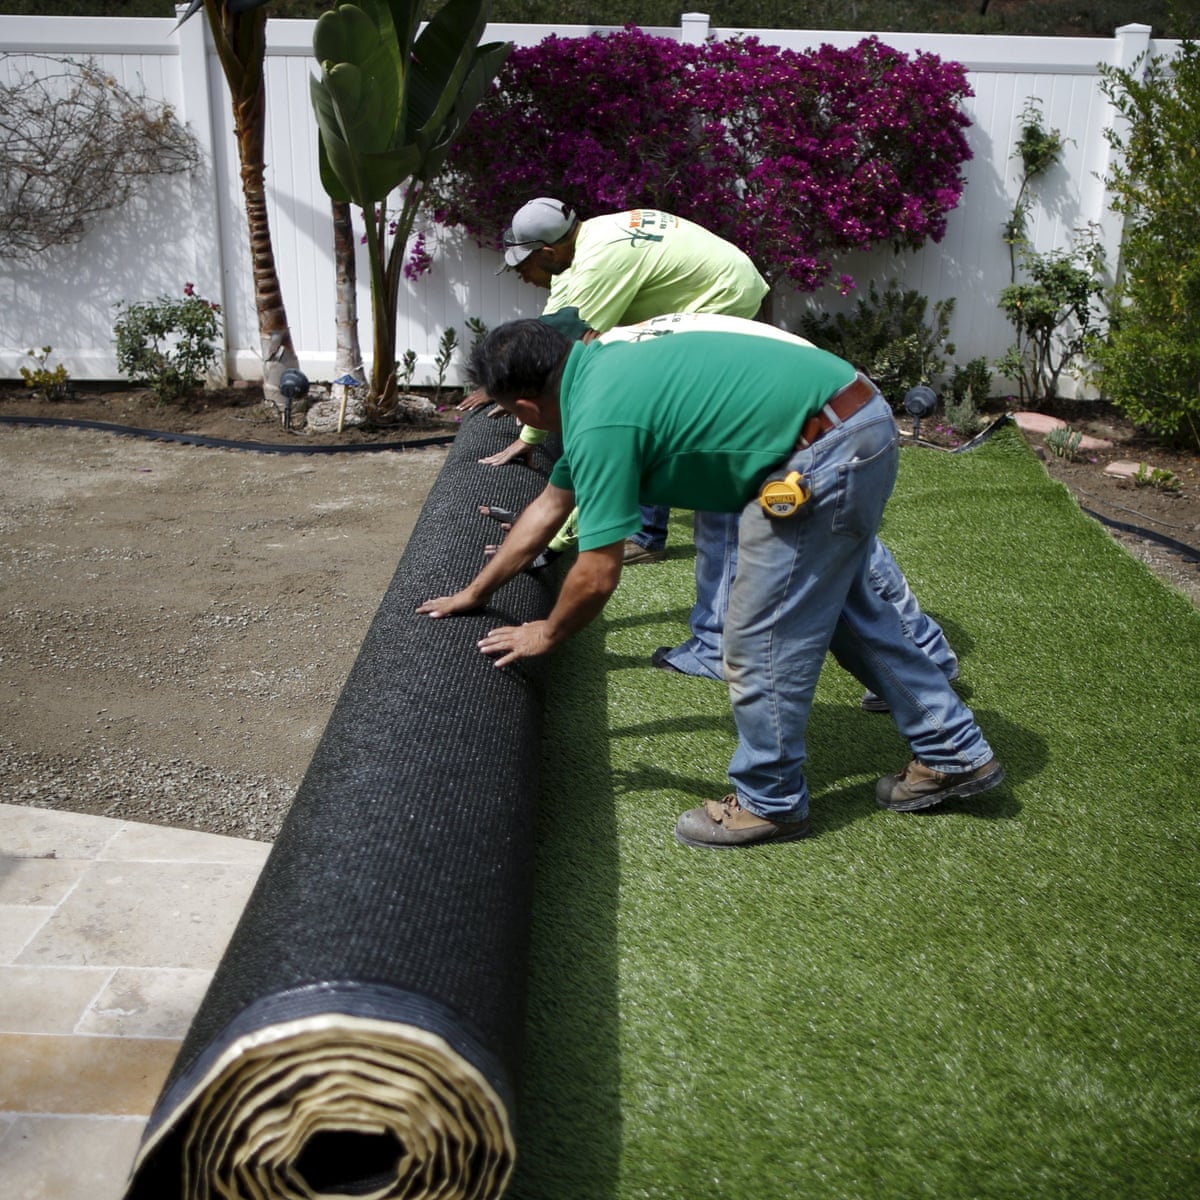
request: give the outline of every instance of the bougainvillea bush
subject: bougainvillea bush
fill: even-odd
[[[828,45],[803,53],[763,44],[755,38],[691,45],[630,29],[578,39],[554,37],[513,52],[485,100],[472,116],[435,185],[438,220],[464,226],[482,244],[496,245],[517,207],[537,195],[553,195],[573,204],[584,217],[641,206],[657,207],[694,220],[745,249],[768,280],[813,292],[831,277],[838,254],[883,244],[912,248],[940,238],[963,189],[962,165],[970,158],[962,100],[971,94],[963,67],[929,54],[904,55],[872,37],[840,51]],[[854,282],[841,276],[843,291]]]

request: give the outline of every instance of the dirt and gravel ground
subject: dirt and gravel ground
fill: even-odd
[[[3,424],[0,438],[0,800],[271,840],[305,769],[446,452],[445,446],[334,455],[281,455],[170,444],[88,430]],[[1047,454],[1047,466],[1092,509],[1117,520],[1200,547],[1200,464],[1196,456],[1172,454],[1139,440],[1126,425],[1092,411],[1072,426],[1114,441],[1113,447],[1071,464]],[[264,412],[252,390],[216,394],[185,408],[156,409],[143,393],[95,393],[52,407],[18,394],[0,397],[0,416],[64,416],[268,443],[376,443],[450,435],[454,424],[315,437],[290,433]],[[1162,576],[1200,603],[1200,567],[1136,534],[1115,534]],[[1175,473],[1183,485],[1177,496],[1107,478],[1102,467],[1111,458],[1143,459]]]
[[[89,430],[3,426],[0,440],[0,800],[261,838],[274,837],[447,451],[445,447],[319,456],[266,454],[154,442]],[[283,441],[255,411],[234,409],[197,417],[189,424],[217,437]],[[88,418],[138,423],[133,411],[109,414],[88,403]],[[448,430],[408,430],[409,437],[430,437]]]

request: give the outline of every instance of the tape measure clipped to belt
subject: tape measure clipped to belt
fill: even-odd
[[[767,480],[762,486],[759,497],[762,508],[769,517],[782,519],[794,516],[811,497],[811,490],[804,476],[798,471],[792,471],[785,478]]]

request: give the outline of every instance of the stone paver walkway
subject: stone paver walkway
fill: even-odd
[[[0,804],[0,1177],[5,1200],[119,1200],[147,1118],[270,849],[268,844],[97,817]]]

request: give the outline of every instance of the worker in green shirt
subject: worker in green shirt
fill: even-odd
[[[546,620],[492,629],[478,645],[499,667],[552,650],[596,617],[621,580],[624,540],[639,527],[641,501],[740,515],[740,561],[724,631],[726,673],[739,740],[728,771],[734,790],[681,814],[675,836],[689,847],[718,848],[803,838],[810,834],[805,733],[820,672],[827,652],[887,702],[915,757],[901,770],[877,780],[876,802],[901,813],[984,792],[1002,782],[1005,773],[970,712],[935,664],[904,633],[897,610],[870,585],[870,557],[898,468],[898,431],[890,409],[873,385],[844,360],[778,331],[718,330],[611,343],[573,343],[540,321],[517,321],[492,330],[472,355],[473,378],[508,412],[537,427],[561,432],[564,450],[543,492],[526,508],[493,558],[462,591],[423,602],[417,610],[437,619],[476,609],[534,560],[574,506],[579,505],[579,553]]]
[[[923,610],[890,549],[877,537],[869,561],[869,582],[882,599],[896,607],[904,634],[926,654],[952,683],[959,677],[959,660],[940,625]],[[804,339],[765,324],[734,317],[708,314],[669,314],[629,326],[619,326],[598,336],[580,319],[575,308],[566,308],[538,318],[572,340],[598,340],[605,344],[620,341],[643,341],[669,333],[686,334],[704,330],[738,332],[810,344]],[[535,567],[552,560],[577,541],[577,512],[573,514],[550,542],[546,552],[533,561]],[[888,712],[887,701],[868,691],[860,703],[867,712]],[[515,514],[491,505],[480,505],[480,510],[509,526]],[[653,658],[660,659],[669,648],[656,650]],[[489,555],[496,553],[495,543],[484,550]]]

